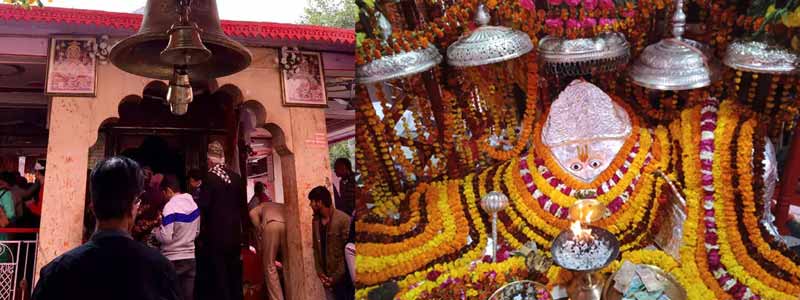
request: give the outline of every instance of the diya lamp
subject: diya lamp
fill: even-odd
[[[601,218],[606,208],[600,202],[594,199],[584,199],[579,201],[570,208],[570,218],[574,220],[569,229],[561,232],[552,243],[551,252],[555,264],[576,274],[566,287],[569,298],[573,300],[600,300],[603,291],[605,280],[604,276],[597,272],[611,263],[619,254],[619,240],[610,232],[601,228],[588,225],[584,226],[581,222],[590,223]]]

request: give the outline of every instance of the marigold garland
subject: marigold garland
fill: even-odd
[[[728,169],[731,162],[729,149],[730,149],[734,131],[738,120],[730,104],[726,102],[720,106],[718,125],[715,131],[715,146],[713,171],[716,184],[714,208],[716,215],[718,242],[722,263],[731,274],[735,278],[766,299],[787,299],[792,297],[787,294],[771,289],[767,284],[778,286],[781,290],[796,294],[800,290],[790,284],[777,279],[766,272],[755,262],[749,256],[746,249],[742,246],[740,237],[735,224],[737,219],[736,213],[732,206],[733,200],[734,187],[730,184],[735,173]]]
[[[538,57],[535,55],[528,55],[528,80],[526,92],[527,99],[526,102],[525,114],[522,121],[520,134],[512,149],[503,151],[494,148],[489,143],[488,137],[480,139],[479,149],[483,152],[488,154],[490,157],[499,161],[506,161],[513,157],[517,157],[525,148],[529,143],[531,131],[536,117],[536,111],[538,88],[538,67],[537,63]]]

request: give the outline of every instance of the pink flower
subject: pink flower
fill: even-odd
[[[575,7],[576,6],[580,3],[580,0],[564,0],[567,5],[571,7]]]
[[[627,18],[633,17],[635,13],[633,10],[626,10],[622,12],[622,15]]]
[[[520,5],[524,8],[530,11],[535,11],[535,5],[533,0],[520,0]]]
[[[548,19],[545,21],[545,25],[550,28],[559,28],[564,25],[563,24],[562,20],[557,18],[550,18],[552,19]]]
[[[614,21],[613,19],[607,18],[600,18],[599,21],[599,25],[603,26],[612,25]]]
[[[434,271],[429,272],[426,277],[429,281],[435,281],[441,274],[441,272],[439,271],[434,270]]]
[[[599,5],[601,9],[613,9],[615,6],[613,0],[599,0]]]
[[[597,25],[597,22],[595,18],[587,18],[583,20],[583,27],[588,28],[592,28]]]
[[[581,27],[581,25],[579,21],[575,19],[568,19],[566,23],[566,27],[569,29],[576,29]]]
[[[583,0],[583,7],[587,10],[593,10],[596,8],[597,4],[597,0]]]
[[[563,0],[548,0],[548,4],[552,6],[557,6],[561,5]]]

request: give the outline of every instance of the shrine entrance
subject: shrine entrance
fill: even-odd
[[[264,183],[268,194],[273,201],[285,203],[284,190],[295,191],[294,187],[284,187],[283,182],[294,184],[293,172],[282,172],[281,165],[294,165],[293,156],[286,146],[283,130],[275,124],[265,124],[266,109],[256,101],[243,102],[237,87],[229,85],[217,89],[214,82],[196,87],[194,100],[185,115],[173,115],[165,99],[168,87],[162,81],[152,81],[146,85],[141,94],[125,96],[118,104],[118,117],[111,117],[102,122],[98,129],[97,141],[88,150],[88,169],[92,168],[103,159],[119,155],[129,157],[159,176],[174,175],[181,184],[183,192],[191,192],[188,182],[189,170],[197,170],[204,174],[208,168],[206,159],[207,145],[214,140],[224,144],[227,166],[242,177],[248,201],[252,199],[255,182]],[[244,288],[246,294],[266,296],[261,270],[260,254],[254,252],[244,256]],[[90,236],[94,229],[93,215],[87,210],[84,220],[84,240]],[[160,209],[149,207],[142,211],[136,221],[158,217]],[[288,266],[288,259],[303,259],[286,252],[282,259],[283,265]],[[133,236],[146,242],[148,234],[138,235],[135,226]],[[257,240],[252,239],[247,243],[255,249]],[[245,226],[250,226],[250,220],[242,220]],[[281,274],[286,277],[290,276],[287,269]],[[162,206],[169,199],[159,199]],[[86,206],[88,210],[89,197],[87,193]]]

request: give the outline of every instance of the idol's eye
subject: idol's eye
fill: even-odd
[[[598,160],[593,160],[588,164],[593,168],[599,168],[602,164],[602,162]]]
[[[579,163],[573,163],[570,167],[571,170],[574,171],[579,171],[584,167]]]

